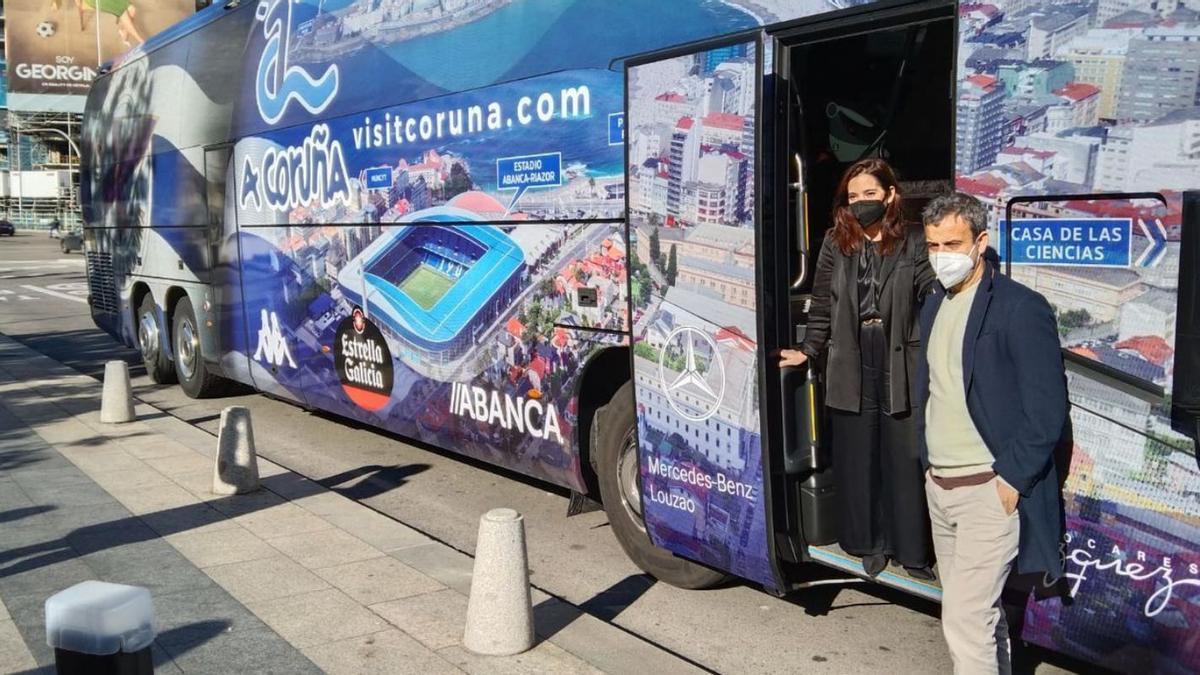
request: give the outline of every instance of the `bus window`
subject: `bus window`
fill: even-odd
[[[219,258],[225,219],[225,196],[228,165],[233,146],[224,145],[205,150],[206,195],[207,215],[207,239],[209,255],[209,270],[214,269],[220,262]]]
[[[1008,275],[1044,295],[1055,310],[1066,359],[1090,369],[1119,378],[1160,397],[1170,393],[1174,359],[1180,261],[1180,192],[1163,195],[1030,197],[1011,200],[1006,216],[997,222],[992,240]]]
[[[1142,667],[1147,653],[1163,663],[1189,656],[1188,626],[1193,620],[1197,567],[1194,544],[1200,540],[1200,470],[1195,439],[1172,428],[1172,398],[1176,387],[1187,389],[1185,373],[1176,367],[1176,350],[1186,350],[1195,325],[1179,312],[1183,281],[1196,274],[1184,254],[1192,232],[1185,232],[1183,192],[1019,197],[1009,200],[991,235],[1006,273],[1045,296],[1056,312],[1068,375],[1071,409],[1070,428],[1059,459],[1066,529],[1063,553],[1072,601],[1029,602],[1023,639],[1057,650],[1086,655],[1118,670]]]

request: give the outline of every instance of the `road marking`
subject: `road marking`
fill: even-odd
[[[19,265],[44,265],[48,264],[53,265],[83,265],[85,261],[82,259],[48,259],[44,260],[0,260],[0,264],[8,265],[12,264]]]
[[[22,285],[22,288],[53,296],[86,304],[86,300],[85,298],[72,295],[30,285]]]
[[[88,293],[88,287],[86,282],[69,282],[65,283],[52,284],[46,287],[49,290],[54,290],[68,293],[79,296],[86,296]]]

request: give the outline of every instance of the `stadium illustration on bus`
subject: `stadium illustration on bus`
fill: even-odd
[[[739,576],[775,593],[802,592],[807,566],[819,563],[861,576],[860,562],[837,546],[828,438],[816,373],[779,371],[766,355],[798,341],[837,176],[859,157],[885,157],[897,170],[911,219],[934,195],[957,188],[986,203],[1004,272],[1044,295],[1057,313],[1071,396],[1071,442],[1059,465],[1067,521],[1065,590],[1023,578],[1009,589],[1025,604],[1021,639],[1117,670],[1200,671],[1200,468],[1196,456],[1200,379],[1196,286],[1200,248],[1200,46],[1200,13],[1180,3],[887,0],[742,1],[460,0],[260,0],[211,6],[104,67],[90,92],[84,117],[82,189],[91,313],[99,326],[140,351],[150,376],[197,397],[220,395],[228,381],[530,475],[603,505],[615,535],[634,563],[661,580],[694,589]],[[941,588],[892,566],[874,580],[936,601]],[[606,39],[578,39],[600,25]]]

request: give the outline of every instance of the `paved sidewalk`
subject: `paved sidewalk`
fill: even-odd
[[[635,636],[535,590],[533,598],[539,643],[530,653],[502,658],[476,656],[461,645],[472,558],[260,457],[264,489],[251,495],[220,497],[210,494],[215,438],[148,406],[137,405],[138,422],[110,426],[98,422],[100,384],[0,335],[0,672],[52,671],[53,654],[45,643],[43,605],[45,598],[82,580],[95,579],[146,586],[152,592],[161,630],[152,650],[158,672],[496,673],[697,672],[694,666]],[[269,454],[270,438],[255,437],[260,453]]]

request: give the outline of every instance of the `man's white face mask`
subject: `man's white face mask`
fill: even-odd
[[[977,249],[978,239],[967,253],[953,252],[938,252],[929,254],[929,261],[938,279],[945,289],[950,289],[966,279],[974,268],[977,262],[975,255]]]

